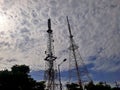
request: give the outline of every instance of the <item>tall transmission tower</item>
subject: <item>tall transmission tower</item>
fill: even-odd
[[[47,49],[48,50],[44,52],[46,53],[46,58],[44,59],[46,63],[45,66],[46,64],[46,70],[44,74],[44,78],[46,82],[47,90],[55,90],[56,86],[56,82],[55,82],[57,77],[56,73],[57,74],[55,67],[55,61],[57,57],[55,57],[54,52],[54,48],[53,41],[54,43],[53,36],[53,31],[51,29],[51,21],[52,20],[48,19],[48,31],[47,29],[48,36]]]
[[[69,33],[70,37],[69,35],[70,41],[70,45],[68,49],[69,49],[69,83],[73,82],[78,83],[79,87],[83,90],[84,88],[84,84],[85,82],[89,82],[92,81],[90,77],[86,66],[85,65],[85,64],[79,52],[78,48],[79,48],[76,44],[73,38],[72,31],[71,33],[71,28],[69,22],[68,16],[67,15],[67,20]]]

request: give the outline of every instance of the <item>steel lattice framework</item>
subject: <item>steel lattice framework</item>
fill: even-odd
[[[44,59],[46,63],[46,70],[44,74],[44,78],[46,82],[47,90],[56,90],[54,89],[58,86],[56,86],[56,81],[55,83],[57,76],[57,70],[55,68],[55,61],[57,57],[55,57],[54,52],[54,48],[53,41],[54,43],[53,36],[53,31],[51,29],[51,21],[52,20],[48,19],[48,30],[47,31],[48,35],[47,50],[46,52],[45,50],[46,56],[46,58]]]
[[[89,82],[92,81],[90,76],[89,75],[87,68],[85,65],[85,64],[80,54],[78,48],[80,48],[76,45],[74,40],[73,37],[70,26],[68,18],[68,17],[67,15],[67,20],[69,33],[70,37],[69,35],[70,40],[68,41],[70,41],[70,45],[68,49],[69,49],[69,83],[70,83],[74,82],[79,84],[80,88],[83,90],[84,88],[84,84],[85,82]]]

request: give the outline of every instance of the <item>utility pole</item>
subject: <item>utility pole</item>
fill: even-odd
[[[54,65],[56,64],[54,64],[57,57],[55,57],[54,52],[54,48],[53,41],[54,43],[53,36],[53,32],[51,28],[51,21],[52,20],[48,19],[48,31],[47,29],[48,36],[47,51],[45,52],[46,54],[46,58],[44,59],[46,63],[46,70],[44,74],[44,78],[46,82],[47,90],[55,90],[56,86],[56,84],[55,80],[57,77],[56,78],[57,74],[56,76],[57,73]]]
[[[62,90],[62,86],[61,79],[61,75],[60,71],[61,73],[60,68],[61,64],[67,60],[68,59],[64,59],[59,65],[58,63],[58,68],[59,80],[60,86],[60,90]]]
[[[60,65],[58,65],[58,69],[59,79],[60,86],[60,90],[62,90],[62,86],[61,79],[60,69]]]
[[[90,82],[91,80],[91,79],[89,75],[88,76],[88,71],[86,67],[85,66],[84,62],[78,50],[79,47],[76,45],[74,40],[73,37],[71,30],[71,29],[70,25],[69,20],[67,15],[67,20],[69,33],[70,45],[69,50],[70,52],[69,56],[70,60],[69,59],[70,67],[69,65],[70,70],[69,75],[70,75],[72,76],[69,76],[69,79],[73,78],[72,75],[74,75],[75,75],[74,79],[75,77],[77,81],[79,86],[82,90],[84,89],[83,84],[83,79],[82,81],[83,77],[86,77],[88,81],[88,78]],[[83,74],[84,72],[84,76]],[[69,81],[70,83],[70,80]]]

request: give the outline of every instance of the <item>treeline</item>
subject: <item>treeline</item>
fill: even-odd
[[[24,65],[16,65],[12,67],[11,70],[11,71],[6,70],[0,71],[0,90],[45,90],[45,82],[43,82],[45,81],[37,82],[32,78],[31,78],[29,74],[30,70],[28,66]]]
[[[12,67],[11,70],[11,71],[6,70],[0,71],[0,90],[45,90],[46,86],[45,87],[45,82],[43,81],[38,82],[36,81],[32,78],[31,77],[29,74],[30,70],[28,66],[24,65],[16,65]],[[109,85],[105,83],[99,82],[101,83],[95,84],[92,82],[91,82],[89,83],[86,85],[85,84],[84,90],[116,90],[120,90],[120,88],[116,87],[112,87]],[[66,84],[67,90],[82,90],[84,89],[79,88],[79,85],[75,83],[70,83],[72,84]]]
[[[84,90],[116,90],[120,90],[120,88],[118,87],[112,87],[109,85],[105,83],[101,82],[97,83],[99,84],[94,84],[93,82],[89,82],[86,86],[85,84]],[[82,90],[84,89],[79,88],[79,85],[75,83],[70,83],[72,84],[68,84],[66,85],[67,89],[68,90]]]

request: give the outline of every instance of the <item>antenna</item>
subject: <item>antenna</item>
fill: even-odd
[[[69,21],[68,16],[66,17],[67,19],[68,27],[70,38],[70,44],[69,51],[69,55],[70,61],[69,59],[70,65],[69,64],[70,71],[69,69],[70,73],[69,71],[70,75],[69,73],[70,76],[69,77],[70,81],[69,79],[70,82],[72,78],[74,82],[74,78],[75,79],[76,76],[77,78],[76,79],[81,89],[83,90],[83,82],[84,80],[82,79],[86,79],[87,81],[87,79],[91,80],[88,74],[88,72],[87,68],[86,68],[83,60],[78,50],[79,47],[76,45],[74,40],[73,37],[71,30],[70,24]],[[74,74],[75,76],[75,77],[72,77]],[[84,76],[83,74],[84,72]]]
[[[71,32],[71,28],[69,22],[68,16],[66,16],[68,25],[69,35],[70,33],[70,38],[74,37],[73,36]]]
[[[53,32],[52,34],[53,31],[51,29],[51,21],[52,20],[48,19],[48,31],[47,29],[48,37],[48,41],[47,45],[46,58],[44,59],[46,63],[45,67],[46,65],[46,70],[44,74],[44,78],[47,84],[47,90],[55,90],[56,86],[56,82],[55,81],[57,77],[57,73],[55,67],[55,61],[57,57],[55,57],[54,52],[53,37]]]

